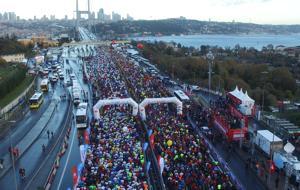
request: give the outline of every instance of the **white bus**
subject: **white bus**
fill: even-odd
[[[73,96],[73,102],[75,105],[79,105],[79,104],[81,101],[81,91],[82,89],[80,85],[77,80],[73,80],[72,92]]]
[[[74,92],[73,93],[73,102],[75,106],[79,105],[81,101],[81,99],[80,92],[76,91]]]
[[[41,82],[40,87],[43,92],[48,92],[49,88],[48,83],[49,85],[49,80],[47,79],[43,79]]]
[[[79,128],[86,128],[88,126],[88,122],[87,109],[88,109],[87,106],[89,104],[85,103],[80,103],[78,106],[78,108],[76,112],[76,127]]]
[[[185,102],[189,102],[190,98],[181,90],[178,90],[174,91],[174,94],[180,101]]]

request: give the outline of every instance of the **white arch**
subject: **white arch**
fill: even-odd
[[[132,114],[135,116],[137,115],[138,111],[138,104],[131,98],[125,98],[123,99],[109,99],[99,100],[93,107],[93,111],[95,119],[99,119],[100,117],[99,109],[103,106],[108,105],[113,105],[128,104],[132,106],[133,108]]]
[[[142,101],[139,105],[139,109],[140,115],[142,119],[142,120],[146,120],[146,116],[145,107],[146,106],[149,104],[166,103],[175,103],[177,106],[177,114],[180,115],[182,114],[182,103],[178,98],[174,97],[167,97],[163,98],[147,98]]]

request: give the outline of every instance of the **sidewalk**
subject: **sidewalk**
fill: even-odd
[[[263,183],[268,187],[268,189],[276,190],[277,189],[284,189],[285,179],[285,175],[278,172],[276,172],[270,175],[268,170],[269,170],[267,163],[268,160],[265,155],[263,155],[260,151],[256,150],[252,156],[251,153],[237,147],[235,150],[236,155],[240,157],[243,161],[245,164],[248,158],[252,158],[253,162],[249,165],[249,168],[247,169],[256,174],[257,179],[261,181]],[[258,170],[255,165],[254,159],[260,162],[260,168]],[[279,181],[278,186],[276,189],[275,181],[278,176]],[[262,162],[265,164],[261,164]]]
[[[53,115],[54,112],[58,103],[57,101],[52,101],[47,109],[32,129],[26,134],[22,140],[18,142],[15,147],[19,148],[19,156],[14,160],[16,161],[22,157],[22,156],[28,149],[36,140],[42,132],[47,125]],[[8,152],[2,157],[3,161],[4,169],[0,171],[0,178],[4,176],[9,170],[12,167],[11,156],[8,150],[5,150]]]

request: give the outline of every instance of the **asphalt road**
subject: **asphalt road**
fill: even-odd
[[[79,132],[75,126],[75,121],[73,121],[72,125],[72,129],[68,143],[69,143],[69,147],[66,153],[62,159],[61,162],[60,166],[57,171],[57,173],[55,179],[52,184],[53,189],[63,189],[63,190],[74,187],[73,186],[72,169],[72,167],[76,166],[81,163],[80,156],[79,145],[79,141],[77,137],[79,133],[83,133],[84,130],[80,130]],[[74,75],[75,73],[76,78],[84,91],[89,91],[88,85],[83,82],[82,69],[82,62],[77,59],[72,58],[71,60],[68,56],[68,58],[64,58],[72,61],[69,61],[69,65],[67,64],[65,65],[65,69],[69,69],[72,68]],[[89,117],[91,117],[91,99],[89,96]],[[73,114],[75,115],[76,111],[76,109],[74,106]],[[90,91],[89,94],[91,94]]]
[[[42,148],[42,144],[46,145],[46,150],[49,149],[52,143],[58,135],[60,131],[60,126],[64,119],[64,114],[67,110],[68,105],[67,101],[59,101],[57,108],[58,112],[55,111],[53,115],[48,124],[38,136],[36,140],[30,146],[15,163],[17,183],[18,189],[23,189],[26,184],[31,178],[35,171],[42,161],[45,153],[43,153]],[[27,134],[27,130],[31,129],[39,119],[45,108],[49,105],[48,101],[50,102],[50,98],[58,99],[60,95],[65,93],[63,88],[57,84],[55,88],[54,92],[48,92],[48,100],[43,103],[43,106],[38,110],[29,112],[27,116],[21,121],[16,125],[21,125],[16,127],[12,135],[12,139],[15,143],[22,142],[23,136]],[[9,189],[15,189],[14,175],[14,171],[12,167],[11,167],[0,180],[0,186]],[[27,177],[25,181],[22,181],[19,177],[18,172],[19,168],[25,168]],[[1,143],[1,146],[7,146],[3,152],[4,153],[8,151],[9,143]],[[47,130],[52,131],[54,134],[53,138],[50,137],[48,140]],[[44,168],[44,172],[48,173],[48,168]],[[42,118],[47,120],[50,118]],[[31,133],[35,133],[32,130]],[[6,139],[3,141],[7,141]]]
[[[49,105],[52,98],[52,93],[50,92],[44,96],[44,101],[41,107],[37,110],[30,110],[25,114],[24,118],[19,121],[12,127],[11,134],[12,146],[16,145],[31,129],[39,119],[41,116],[45,111]],[[0,140],[0,157],[3,157],[4,154],[6,154],[10,146],[9,135],[8,133],[5,138]]]
[[[57,108],[47,125],[43,130],[41,134],[36,134],[37,137],[34,142],[24,151],[22,155],[15,163],[15,172],[12,167],[7,170],[0,179],[0,189],[16,189],[15,187],[17,184],[17,189],[35,189],[44,185],[48,176],[56,156],[61,147],[61,143],[59,138],[63,138],[66,131],[66,127],[62,131],[66,117],[66,113],[69,109],[70,102],[64,100],[60,100]],[[71,86],[67,90],[62,86],[63,82],[59,81],[55,86],[51,86],[49,92],[44,97],[44,101],[41,107],[37,110],[31,110],[19,121],[15,124],[10,133],[13,146],[14,146],[21,142],[24,142],[25,137],[29,132],[34,134],[33,128],[46,110],[53,99],[60,99],[61,95],[66,94],[66,90],[71,91]],[[79,141],[77,137],[78,133],[82,133],[84,131],[78,131],[75,126],[75,120],[73,119],[71,126],[71,130],[70,137],[68,141],[69,147],[60,162],[60,166],[57,171],[56,177],[53,182],[52,189],[65,189],[72,188],[73,184],[72,173],[71,171],[73,166],[77,166],[80,162]],[[64,64],[63,72],[66,73],[66,69],[72,68],[81,86],[85,91],[89,91],[88,85],[84,84],[82,78],[82,62],[79,63],[77,56],[73,51],[69,58],[70,64]],[[10,139],[8,135],[5,138],[0,140],[0,158],[7,153],[10,146]],[[18,173],[19,168],[25,168],[26,172],[26,180],[21,180]],[[54,133],[53,137],[48,138],[47,132],[48,130]],[[43,143],[46,147],[46,151],[42,152],[42,147]],[[76,108],[70,111],[75,115],[76,111]],[[91,106],[90,104],[89,116],[91,116]],[[70,78],[66,75],[65,75],[65,80]],[[89,94],[89,102],[91,102],[90,93]],[[16,185],[15,184],[14,176],[16,176]],[[66,63],[66,57],[63,62]],[[87,36],[84,31],[83,35]]]

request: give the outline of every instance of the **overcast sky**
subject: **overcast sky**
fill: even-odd
[[[136,19],[152,19],[173,18],[183,16],[190,19],[220,21],[230,21],[234,20],[240,22],[247,22],[267,24],[300,24],[300,0],[91,0],[91,10],[96,12],[103,7],[106,14],[111,14],[112,11],[117,12],[124,16],[128,13]],[[76,0],[0,0],[0,12],[16,12],[16,14],[22,18],[33,18],[35,15],[39,18],[45,15],[55,14],[57,18],[62,18],[67,14],[69,18],[73,18],[76,4]],[[86,7],[85,3],[88,0],[79,0],[80,5],[83,9]]]

